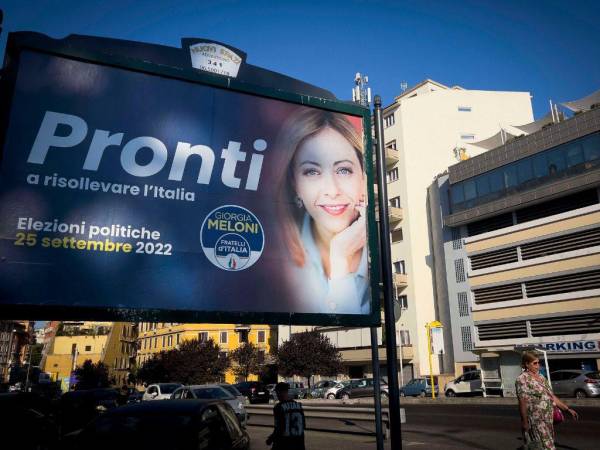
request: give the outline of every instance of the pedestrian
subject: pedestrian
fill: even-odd
[[[559,411],[554,412],[555,408],[568,412],[574,419],[578,420],[578,414],[554,395],[546,378],[539,374],[540,361],[538,356],[535,352],[525,351],[522,356],[522,365],[523,371],[516,380],[516,392],[519,402],[519,407],[524,444],[524,449],[542,449],[555,450],[553,425],[555,413],[561,415]]]
[[[275,390],[279,403],[276,404],[273,410],[274,418],[274,432],[267,438],[266,445],[272,445],[272,450],[305,450],[304,440],[305,418],[301,403],[292,400],[289,396],[289,391],[290,387],[288,383],[281,382],[276,385]]]

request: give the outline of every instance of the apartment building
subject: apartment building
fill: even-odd
[[[456,283],[448,283],[447,300],[453,313],[454,345],[470,340],[473,352],[480,356],[485,386],[502,388],[504,395],[514,395],[514,381],[520,372],[520,353],[525,347],[546,351],[550,371],[567,368],[597,370],[600,365],[600,187],[600,104],[579,105],[574,116],[563,121],[553,112],[552,121],[545,118],[528,126],[522,136],[517,136],[486,152],[449,167],[447,175],[438,178],[434,184],[439,200],[449,190],[446,207],[441,200],[445,238],[441,238],[449,278]]]
[[[0,321],[0,383],[6,383],[11,382],[11,373],[17,367],[22,366],[26,363],[25,359],[29,352],[29,346],[34,343],[34,322],[30,321]]]
[[[49,374],[51,380],[60,382],[62,391],[68,390],[73,381],[71,377],[73,369],[82,365],[86,360],[90,360],[94,363],[101,362],[107,366],[111,383],[117,386],[127,384],[130,371],[135,359],[136,325],[132,323],[122,322],[60,322],[53,331],[53,335],[48,344],[47,352],[41,366],[42,371]]]
[[[225,355],[239,347],[243,343],[250,342],[257,346],[259,351],[259,359],[268,365],[272,362],[270,354],[272,348],[277,345],[277,328],[267,325],[205,324],[157,323],[144,322],[139,324],[139,331],[137,339],[137,364],[140,366],[155,355],[161,352],[176,349],[179,344],[187,340],[197,339],[202,342],[211,339],[219,345]],[[237,380],[232,371],[227,371],[224,382],[233,383],[243,380]],[[258,379],[258,375],[250,375],[249,381]]]
[[[452,87],[427,79],[400,94],[383,112],[387,178],[390,209],[390,220],[394,288],[402,313],[397,322],[397,341],[401,350],[403,370],[401,381],[407,381],[414,377],[429,374],[425,324],[439,319],[436,308],[427,191],[434,177],[456,161],[474,155],[475,149],[469,153],[462,150],[467,143],[476,142],[496,134],[503,126],[533,122],[530,94],[526,92],[506,92],[471,90],[456,86]],[[344,354],[345,376],[366,376],[371,373],[370,336],[368,329],[320,328]],[[433,361],[433,373],[454,372],[452,344],[451,339],[445,339],[444,356]],[[280,330],[280,340],[290,333],[289,327],[282,326]],[[291,333],[307,327],[291,327]],[[381,347],[380,356],[384,363],[385,351]],[[383,346],[380,334],[378,345]]]

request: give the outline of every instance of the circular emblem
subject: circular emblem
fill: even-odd
[[[245,208],[235,205],[224,205],[213,210],[206,217],[203,222],[200,233],[200,241],[205,255],[213,264],[221,269],[229,271],[239,271],[251,267],[261,256],[264,246],[264,235],[262,225],[255,215]]]

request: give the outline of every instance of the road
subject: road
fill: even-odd
[[[407,423],[402,426],[403,448],[428,449],[479,449],[483,450],[508,449],[518,449],[522,443],[520,433],[520,422],[516,405],[430,405],[408,404],[402,406],[406,409]],[[576,407],[582,419],[578,422],[569,421],[557,426],[557,449],[576,450],[592,450],[600,447],[600,406],[598,407]],[[351,433],[358,430],[350,424],[342,424],[334,417],[330,419],[319,419],[319,428],[340,430],[336,432],[307,431],[306,439],[307,449],[348,450],[375,449],[375,437]],[[252,450],[268,449],[264,442],[271,431],[270,426],[259,426],[255,424],[271,425],[263,418],[251,417],[248,429],[252,439]],[[388,439],[384,448],[390,449],[390,444]],[[340,426],[345,426],[347,430],[341,431]]]

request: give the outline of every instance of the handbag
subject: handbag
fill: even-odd
[[[553,407],[553,424],[558,424],[562,423],[565,419],[565,418],[561,410],[555,404]]]

